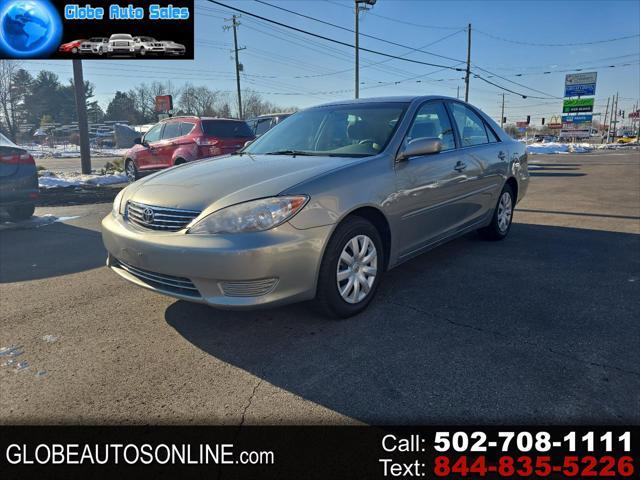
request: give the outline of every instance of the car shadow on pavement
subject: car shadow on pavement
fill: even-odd
[[[381,424],[432,423],[532,423],[551,422],[574,423],[620,423],[640,421],[637,398],[640,387],[640,350],[636,346],[640,335],[638,291],[640,287],[640,235],[528,224],[514,224],[509,238],[502,242],[483,242],[473,233],[425,254],[387,273],[372,305],[360,316],[340,321],[324,318],[304,304],[253,312],[229,312],[181,301],[172,304],[165,312],[166,322],[188,341],[214,357],[249,372],[268,383],[359,421]],[[290,423],[313,423],[313,418],[289,418]]]
[[[1,228],[0,233],[0,284],[47,278],[89,270],[104,265],[106,256],[99,232],[60,222],[54,222],[55,217],[51,217],[52,221],[38,222],[38,220],[47,220],[47,217],[34,217],[30,220],[17,223],[8,228]]]

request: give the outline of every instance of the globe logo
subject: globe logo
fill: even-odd
[[[0,9],[0,53],[9,58],[31,58],[46,57],[56,50],[62,37],[62,23],[59,15],[54,6],[46,0],[3,0]]]

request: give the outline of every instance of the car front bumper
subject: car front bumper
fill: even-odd
[[[184,232],[160,232],[143,230],[130,224],[122,217],[114,217],[110,214],[102,221],[102,238],[108,253],[107,266],[124,278],[142,287],[177,298],[227,309],[248,309],[289,303],[311,299],[315,296],[317,276],[323,251],[332,229],[328,226],[299,230],[287,223],[269,231],[230,235],[191,235]]]

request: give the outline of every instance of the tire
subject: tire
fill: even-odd
[[[7,207],[7,212],[10,218],[15,221],[26,220],[33,216],[35,209],[35,204],[28,204],[26,205],[21,205],[17,206]]]
[[[72,50],[72,52],[73,54],[77,54],[78,52],[78,48],[74,47]]]
[[[513,190],[509,184],[505,184],[501,192],[496,205],[491,222],[488,226],[479,230],[481,237],[488,240],[499,241],[507,237],[511,227],[513,216],[513,211],[515,204],[515,200]]]
[[[133,182],[139,179],[140,177],[139,172],[133,160],[127,160],[125,163],[125,172],[129,181]]]
[[[139,53],[139,55],[144,56],[146,55],[146,51],[144,47],[141,47]]]
[[[102,47],[99,47],[97,51],[97,53],[100,57],[101,56],[104,54],[104,51]]]
[[[357,216],[349,217],[338,226],[328,243],[322,261],[319,274],[316,299],[317,306],[326,314],[331,317],[346,318],[353,316],[365,310],[374,297],[384,269],[384,251],[379,231],[367,220]],[[341,257],[343,253],[356,259],[354,271],[353,264],[349,266]],[[352,246],[354,239],[357,243],[358,254],[353,255],[354,250]],[[340,272],[343,279],[337,279]],[[365,282],[369,290],[365,293],[366,289]],[[364,255],[360,253],[366,248]]]

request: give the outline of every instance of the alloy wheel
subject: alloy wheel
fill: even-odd
[[[501,233],[506,232],[510,224],[512,215],[512,200],[511,196],[509,192],[503,192],[499,202],[498,209],[497,217],[498,223],[498,227]]]
[[[343,249],[339,258],[336,273],[336,281],[338,290],[343,300],[351,304],[355,304],[364,300],[369,294],[374,283],[377,273],[377,261],[378,257],[376,248],[374,242],[366,235],[357,235],[347,242]]]
[[[136,175],[135,166],[132,160],[126,163],[126,175],[129,180],[129,181],[134,182],[136,179]]]

